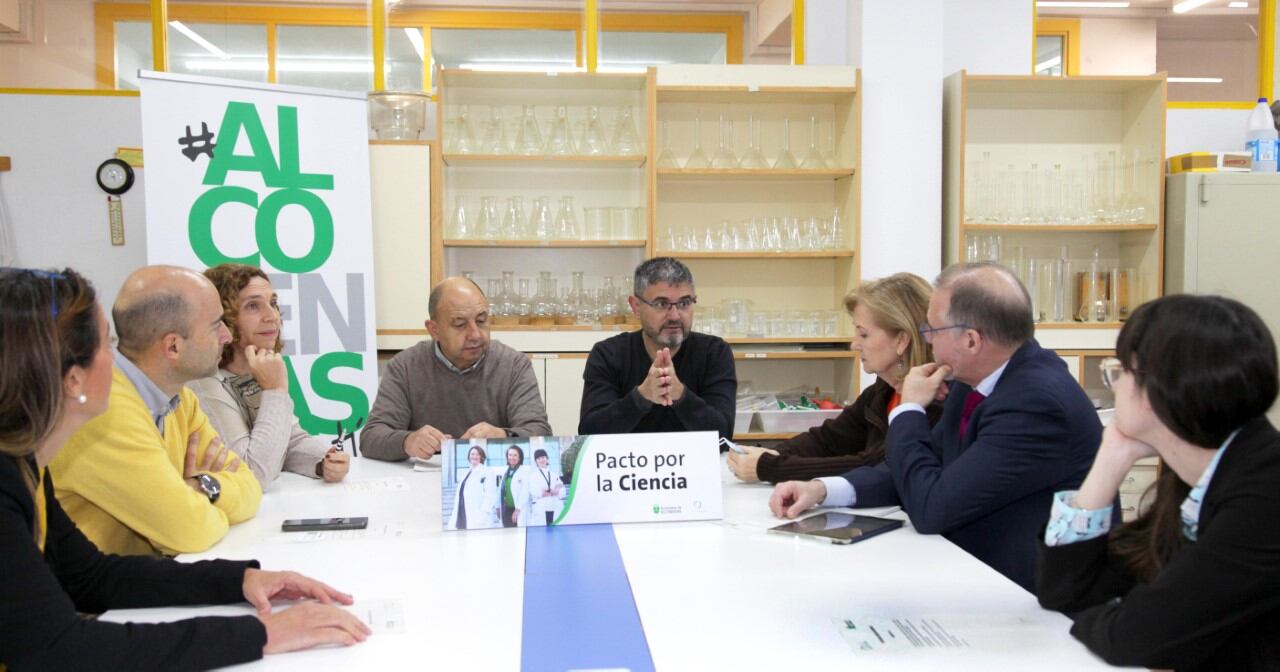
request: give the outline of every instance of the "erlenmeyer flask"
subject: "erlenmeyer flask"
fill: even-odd
[[[774,160],[772,168],[777,169],[795,169],[797,166],[796,161],[790,150],[790,131],[789,118],[784,118],[781,140],[781,147],[777,158]]]
[[[823,169],[827,168],[826,162],[818,146],[818,142],[817,137],[818,133],[816,116],[811,116],[810,137],[810,146],[806,154],[799,167],[805,169]]]
[[[628,106],[619,108],[616,123],[616,127],[613,137],[613,150],[616,155],[634,155],[642,153],[639,141],[638,135],[631,108]]]
[[[600,115],[598,106],[588,106],[587,119],[581,151],[585,155],[604,155],[610,152],[605,130]]]
[[[526,325],[530,324],[532,313],[532,296],[530,290],[530,278],[520,278],[518,281],[519,289],[517,294],[516,311],[519,318],[519,324]]]
[[[747,169],[767,169],[769,165],[760,149],[760,125],[754,121],[753,115],[748,118],[748,148],[746,152],[739,163],[739,167]]]
[[[522,198],[517,196],[507,198],[507,209],[502,224],[502,238],[510,240],[520,240],[526,238],[525,223],[525,216],[523,210]]]
[[[477,145],[474,133],[471,126],[469,118],[469,106],[464,105],[461,109],[455,126],[454,152],[460,154],[471,154],[477,151]]]
[[[562,196],[560,204],[560,208],[555,221],[555,238],[563,240],[576,240],[579,238],[572,196]]]
[[[679,163],[670,147],[670,136],[668,122],[666,119],[661,122],[662,149],[657,159],[657,168],[680,168]]]
[[[684,163],[684,169],[701,169],[709,167],[710,163],[701,146],[700,121],[700,111],[695,115],[694,126],[694,142],[692,150],[689,156]]]
[[[823,144],[823,156],[828,167],[833,168],[837,166],[835,154],[834,129],[834,120],[825,124],[826,130],[825,140]]]
[[[719,146],[712,160],[711,167],[719,169],[729,169],[738,167],[738,160],[733,150],[732,121],[725,119],[723,113],[719,119]]]
[[[534,200],[533,213],[531,219],[532,238],[539,240],[548,240],[553,237],[554,229],[554,220],[549,207],[549,197],[539,197]]]
[[[490,106],[490,119],[485,130],[485,138],[481,152],[488,154],[506,154],[508,150],[505,135],[505,125],[502,117],[501,110],[498,106]]]
[[[450,223],[449,237],[456,239],[464,239],[472,237],[475,232],[472,227],[471,219],[462,196],[456,196],[456,205]]]
[[[543,152],[543,145],[541,134],[533,105],[523,105],[522,114],[519,128],[515,143],[515,152],[524,155],[537,155]]]
[[[553,156],[565,156],[574,154],[574,149],[569,134],[569,129],[567,117],[567,108],[562,105],[557,107],[548,135],[546,145],[546,154]]]
[[[481,209],[478,223],[476,229],[478,238],[495,239],[500,238],[501,232],[500,220],[497,209],[495,198],[490,196],[481,197]]]

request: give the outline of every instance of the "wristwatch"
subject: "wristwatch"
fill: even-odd
[[[204,473],[195,475],[199,489],[208,497],[210,504],[216,503],[220,495],[220,484],[218,480],[211,475]]]

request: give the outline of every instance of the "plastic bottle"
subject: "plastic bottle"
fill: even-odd
[[[1252,172],[1277,172],[1277,131],[1266,98],[1259,98],[1257,104],[1251,114],[1247,125],[1246,142],[1246,148],[1252,155]]]

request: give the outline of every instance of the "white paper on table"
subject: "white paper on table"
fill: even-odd
[[[415,472],[430,471],[441,471],[441,466],[438,462],[434,463],[414,457],[410,458]]]
[[[366,529],[352,530],[318,530],[283,533],[290,542],[297,543],[339,540],[379,539],[384,538],[398,539],[407,537],[408,531],[406,524],[402,521],[380,524],[370,524]]]
[[[404,634],[406,630],[403,601],[396,599],[386,599],[384,600],[364,600],[356,601],[352,606],[339,606],[356,616],[376,634]]]
[[[348,481],[343,484],[344,491],[351,493],[369,493],[376,492],[409,491],[408,481],[403,477],[390,477],[381,479]]]
[[[858,654],[906,654],[927,652],[971,650],[976,652],[1038,649],[1062,633],[1051,631],[1049,626],[1026,617],[979,614],[939,614],[935,615],[905,615],[895,616],[873,615],[831,620],[851,649]]]

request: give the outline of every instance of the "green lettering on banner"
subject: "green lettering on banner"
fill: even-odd
[[[247,188],[234,186],[220,186],[209,190],[199,196],[193,204],[189,213],[188,224],[189,241],[195,254],[205,265],[210,267],[223,263],[241,263],[255,266],[259,266],[259,255],[255,253],[244,257],[232,257],[219,250],[213,239],[212,222],[214,214],[219,207],[227,203],[241,203],[257,209],[258,205],[258,198],[255,192]]]
[[[276,190],[261,202],[255,221],[255,236],[263,258],[278,271],[288,273],[307,273],[320,268],[331,254],[334,242],[334,228],[331,213],[322,199],[310,191],[294,188]],[[281,210],[288,205],[298,205],[306,209],[311,217],[313,226],[313,239],[311,248],[304,256],[296,258],[288,256],[280,246],[276,224]]]
[[[283,180],[255,105],[245,102],[232,101],[228,103],[216,140],[218,146],[202,180],[204,185],[222,185],[226,183],[227,173],[231,171],[258,172],[268,188],[289,186]],[[242,132],[247,137],[252,154],[247,156],[234,154],[234,150]],[[296,114],[295,110],[294,143],[296,148]],[[280,128],[282,135],[286,129]]]
[[[343,421],[344,427],[361,418],[367,418],[369,410],[368,398],[360,388],[334,382],[328,377],[328,373],[335,368],[352,368],[363,371],[363,359],[359,354],[347,352],[331,352],[317,357],[311,366],[310,375],[311,389],[321,398],[348,404],[351,410],[347,418],[323,418],[312,413],[290,359],[286,357],[285,361],[289,380],[289,390],[300,426],[310,434],[332,434],[336,428],[336,422]]]
[[[297,107],[281,106],[276,109],[279,131],[279,149],[280,153],[279,172],[286,181],[282,186],[305,189],[332,190],[334,185],[333,176],[328,174],[305,174],[300,172],[297,113]]]

